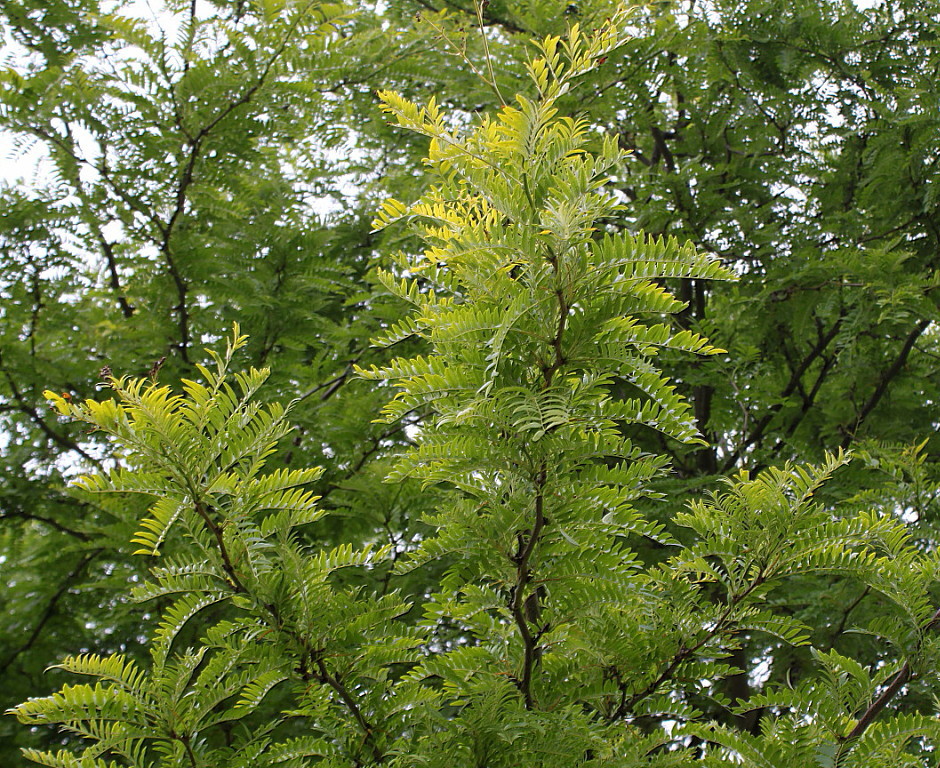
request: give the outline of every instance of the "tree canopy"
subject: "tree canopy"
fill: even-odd
[[[928,3],[888,0],[865,9],[845,0],[660,1],[626,9],[605,0],[569,2],[169,0],[159,5],[83,0],[10,0],[0,10],[7,55],[0,77],[0,123],[30,175],[0,185],[0,475],[1,681],[0,760],[54,766],[685,766],[928,766],[936,759],[940,637],[937,438],[940,101],[939,19]]]

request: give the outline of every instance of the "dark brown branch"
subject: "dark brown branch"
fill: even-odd
[[[551,387],[554,376],[566,362],[563,350],[563,338],[566,330],[570,308],[567,298],[560,284],[554,291],[558,303],[559,315],[554,336],[549,342],[554,354],[554,358],[551,363],[543,363],[541,369],[545,389]],[[561,281],[560,265],[556,254],[550,253],[548,259],[557,280]]]
[[[287,47],[306,12],[312,6],[312,1],[302,11],[298,12],[295,20],[285,34],[281,42],[264,64],[257,78],[238,98],[226,105],[223,109],[188,140],[188,155],[176,186],[174,197],[174,207],[166,224],[162,230],[162,240],[159,247],[177,292],[178,303],[174,308],[177,313],[180,338],[178,349],[184,362],[189,363],[190,323],[188,304],[188,286],[182,275],[171,249],[171,240],[177,224],[185,209],[189,187],[194,183],[196,165],[200,157],[204,142],[215,128],[237,109],[249,103],[260,88],[265,84],[272,69]],[[184,135],[189,135],[179,119],[179,126]]]
[[[875,720],[881,712],[907,683],[913,678],[913,672],[909,661],[906,661],[887,687],[860,717],[851,731],[839,740],[844,743],[849,743],[859,738]],[[935,628],[940,622],[940,609],[938,609],[924,628],[924,631],[929,631]]]
[[[225,543],[222,528],[211,516],[211,508],[207,507],[201,500],[197,500],[194,505],[195,511],[215,538],[222,560],[223,569],[231,586],[236,593],[247,594],[248,590],[244,585],[236,571]]]
[[[74,149],[65,140],[53,133],[37,126],[24,126],[20,129],[45,141],[63,151],[75,162],[87,166],[99,174],[106,183],[107,187],[132,210],[141,215],[159,231],[163,231],[163,224],[152,212],[147,210],[141,202],[132,197],[116,183],[106,162],[107,152],[102,152],[100,164],[96,164],[77,154]]]
[[[0,676],[2,676],[17,657],[30,649],[54,614],[59,602],[73,585],[75,580],[90,563],[105,550],[100,548],[91,551],[81,558],[78,563],[63,580],[61,584],[49,601],[39,620],[25,641],[12,652],[0,665]]]
[[[187,734],[177,738],[183,745],[188,759],[190,763],[191,768],[199,768],[195,754],[192,749],[190,736]]]
[[[860,737],[885,707],[897,694],[904,685],[911,680],[912,673],[909,661],[905,663],[889,685],[861,716],[852,730],[842,741],[852,741]]]
[[[102,230],[99,218],[91,209],[88,197],[85,193],[77,163],[75,167],[71,169],[71,182],[85,209],[84,220],[98,242],[107,265],[109,276],[109,283],[117,298],[117,302],[125,318],[133,317],[134,309],[128,302],[124,291],[121,286],[113,245],[108,241]],[[79,156],[75,148],[75,141],[70,126],[66,123],[65,127],[69,156],[75,159]],[[103,158],[108,151],[103,146],[100,151]]]
[[[52,429],[39,414],[36,408],[28,402],[19,389],[10,371],[3,366],[2,355],[0,353],[0,367],[9,385],[14,398],[17,403],[17,410],[27,415],[49,440],[63,448],[74,451],[95,466],[100,466],[100,462],[89,454],[76,442]]]
[[[289,636],[303,648],[304,653],[315,665],[317,671],[314,676],[319,682],[329,685],[340,697],[364,732],[366,738],[371,744],[375,761],[382,762],[384,757],[374,740],[373,729],[364,717],[355,700],[339,679],[330,673],[324,662],[320,651],[312,649],[308,640],[301,632],[286,627],[281,613],[277,605],[272,603],[262,603],[265,609],[271,617],[274,628]],[[212,517],[212,509],[200,500],[194,506],[196,512],[215,538],[222,560],[222,564],[227,580],[235,592],[242,594],[251,594],[239,576],[224,541],[223,529]],[[299,671],[304,679],[310,679],[310,674],[305,668],[306,660]]]
[[[329,380],[313,387],[299,396],[296,401],[300,402],[325,389],[327,391],[320,397],[321,401],[325,401],[332,397],[349,378],[353,371],[353,366],[359,361],[359,356],[350,361],[341,373]]]
[[[871,591],[872,587],[868,584],[862,591],[842,612],[840,620],[833,633],[833,639],[839,637],[843,632],[848,621],[849,616]]]
[[[789,380],[779,395],[778,402],[771,406],[763,416],[757,422],[753,430],[745,439],[727,458],[721,470],[722,473],[727,473],[735,464],[747,448],[760,441],[771,422],[776,415],[783,407],[785,402],[797,389],[801,382],[803,376],[815,360],[822,354],[838,333],[845,315],[841,315],[825,335],[821,333],[817,342],[802,361],[792,372]]]
[[[850,742],[860,737],[892,699],[896,696],[903,686],[913,678],[913,672],[909,661],[906,661],[887,687],[860,717],[850,733],[840,740],[844,742]],[[940,608],[934,614],[923,630],[927,631],[934,629],[940,620]]]
[[[729,629],[729,620],[736,606],[764,582],[764,574],[761,570],[755,577],[753,582],[741,593],[730,596],[724,611],[700,640],[690,646],[681,645],[659,674],[646,687],[627,698],[626,687],[622,688],[622,697],[619,706],[608,718],[612,722],[625,716],[639,702],[656,692],[661,685],[671,678],[679,666],[700,650],[713,639]]]
[[[708,385],[694,385],[691,392],[691,400],[698,430],[708,444],[695,452],[695,459],[699,473],[703,475],[714,475],[718,472],[716,451],[714,447],[715,437],[709,428],[711,418],[714,388]],[[705,320],[708,297],[703,280],[681,279],[679,287],[679,298],[686,303],[687,307],[677,315],[677,325],[683,329],[692,329],[695,320]],[[697,368],[700,363],[696,361],[692,365]]]
[[[122,313],[125,318],[131,318],[135,312],[135,307],[128,302],[126,295],[121,285],[115,256],[113,246],[104,236],[99,227],[96,226],[95,231],[96,236],[107,263],[109,275],[109,283],[116,296],[118,305]]]
[[[874,390],[857,414],[854,425],[851,430],[846,430],[845,436],[842,442],[842,449],[848,448],[855,439],[858,430],[863,422],[877,406],[885,394],[891,382],[899,373],[904,366],[916,342],[929,326],[931,321],[922,319],[908,335],[900,352],[890,367],[882,373]]]
[[[517,552],[510,557],[516,569],[516,579],[511,591],[509,609],[523,642],[523,669],[516,683],[522,694],[526,708],[533,710],[535,703],[531,688],[533,668],[538,657],[538,645],[541,634],[535,635],[529,627],[530,617],[538,613],[538,593],[526,593],[532,577],[531,557],[541,538],[546,521],[544,506],[544,497],[547,480],[547,468],[544,461],[534,476],[534,519],[531,530],[519,534],[519,547]],[[554,357],[551,362],[542,362],[541,369],[544,391],[551,387],[554,376],[566,363],[563,344],[570,309],[567,297],[560,283],[561,277],[559,260],[556,254],[550,252],[548,260],[560,285],[554,291],[558,306],[558,318],[554,334],[549,343]]]
[[[30,256],[30,264],[33,268],[32,283],[31,289],[33,304],[27,333],[27,337],[29,341],[31,355],[35,356],[36,352],[36,333],[38,329],[40,314],[45,305],[44,305],[40,280],[40,269],[33,263],[33,259]]]
[[[545,523],[544,504],[544,489],[547,479],[547,472],[544,464],[535,478],[535,518],[531,532],[520,537],[520,550],[512,558],[516,566],[516,578],[510,603],[510,611],[523,642],[523,665],[522,672],[516,683],[522,695],[527,709],[534,709],[535,703],[531,688],[533,670],[538,654],[538,637],[533,634],[529,626],[529,615],[538,611],[532,611],[528,602],[530,598],[539,599],[535,593],[526,596],[526,589],[531,580],[530,560],[536,546],[541,537]]]
[[[373,455],[378,452],[383,441],[402,431],[408,426],[418,425],[424,416],[405,422],[401,422],[391,427],[379,435],[371,438],[371,445],[362,452],[356,462],[341,479],[336,481],[323,491],[320,497],[321,503],[335,491],[341,488],[340,482],[356,475]]]
[[[8,519],[14,519],[33,520],[47,525],[63,533],[83,541],[87,541],[90,537],[87,533],[69,528],[61,523],[51,518],[41,515],[20,510],[13,510],[0,513],[0,521]]]
[[[778,132],[778,144],[781,154],[787,150],[787,133],[790,123],[781,123],[771,112],[767,110],[759,97],[742,82],[739,71],[730,65],[726,59],[721,41],[717,41],[716,50],[720,61],[731,76],[737,88],[748,97],[750,102]]]
[[[317,679],[331,688],[337,693],[358,723],[371,747],[373,758],[378,764],[384,762],[384,755],[375,741],[373,728],[369,722],[364,716],[356,701],[339,678],[330,673],[322,658],[317,657],[315,661],[317,669]]]
[[[834,355],[824,359],[822,367],[812,387],[809,392],[802,392],[803,400],[799,413],[790,423],[783,434],[776,442],[771,451],[772,455],[778,455],[786,443],[786,440],[792,436],[806,417],[813,405],[821,387],[834,365],[837,359]]]
[[[509,32],[530,36],[532,32],[507,18],[495,15],[487,4],[483,12],[483,20],[490,25],[500,26]],[[473,11],[462,6],[452,0],[443,0],[443,5],[462,13],[470,15]],[[414,0],[416,4],[434,13],[440,12],[441,8],[426,0]]]
[[[167,268],[177,292],[178,303],[173,309],[177,312],[180,337],[180,341],[177,346],[181,358],[185,363],[190,364],[188,349],[190,344],[189,315],[187,300],[188,286],[183,278],[169,249],[169,241],[170,230],[168,229],[161,249],[163,253]]]
[[[665,135],[661,129],[654,124],[651,128],[651,132],[654,142],[654,150],[650,165],[656,165],[661,157],[668,172],[675,172],[675,161],[672,152],[668,146]]]

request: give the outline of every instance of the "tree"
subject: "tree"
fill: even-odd
[[[362,69],[418,38],[392,42],[358,18],[279,14],[250,17],[269,25],[269,49],[235,36],[215,50],[204,35],[211,28],[248,29],[245,7],[190,21],[165,93],[210,100],[194,54],[218,54],[208,71],[259,72],[265,82],[219,77],[217,101],[202,105],[196,150],[185,120],[91,123],[115,149],[88,157],[122,183],[62,173],[64,185],[87,194],[46,206],[23,192],[7,240],[33,279],[17,285],[23,321],[11,318],[5,345],[10,429],[31,437],[10,457],[8,571],[38,582],[35,552],[62,553],[57,533],[71,538],[73,563],[27,642],[16,639],[8,663],[49,664],[51,654],[97,617],[93,653],[126,652],[124,660],[86,655],[64,663],[113,680],[109,702],[96,711],[86,688],[20,708],[26,719],[107,718],[133,712],[127,727],[80,727],[133,756],[162,737],[171,761],[300,760],[326,753],[336,764],[452,761],[455,754],[480,764],[681,764],[736,755],[747,764],[924,764],[934,643],[933,557],[928,555],[935,481],[925,429],[932,358],[930,166],[917,152],[931,136],[929,67],[917,67],[931,20],[904,5],[861,16],[827,7],[678,14],[663,5],[630,19],[639,32],[616,49],[610,28],[583,46],[544,41],[527,87],[512,81],[525,59],[518,47],[539,20],[493,3],[474,14],[487,37],[457,14],[428,21],[483,77],[449,113],[386,97],[400,123],[432,137],[430,165],[438,184],[415,206],[386,203],[382,222],[400,215],[427,218],[425,255],[386,261],[384,274],[349,256],[342,238],[307,279],[336,276],[313,294],[300,277],[313,261],[298,240],[304,221],[280,209],[302,180],[274,161],[302,137],[302,120],[266,125],[293,93],[310,92],[286,41],[302,27],[313,35],[296,56],[316,51],[317,38],[364,47]],[[166,324],[139,325],[138,305],[112,283],[108,249],[93,212],[129,210],[120,239],[127,279],[151,286],[148,302],[167,309],[175,329],[166,366],[154,376],[193,378],[196,336],[256,307],[261,343],[231,339],[257,366],[272,361],[271,399],[307,395],[292,411],[293,442],[277,410],[259,411],[221,384],[227,366],[203,371],[205,389],[185,383],[189,405],[149,382],[18,362],[59,359],[68,317],[106,317],[105,308],[125,319],[111,369],[144,371],[157,358]],[[160,498],[150,517],[124,499],[53,492],[27,474],[51,465],[46,441],[101,456],[101,443],[47,417],[33,392],[54,382],[59,409],[113,433],[132,451],[128,470],[96,482],[94,488],[146,489]],[[99,91],[45,92],[68,56],[48,59],[27,87],[17,80],[6,96],[5,116],[18,129],[65,149],[42,122],[54,129],[91,122],[86,104],[115,106],[141,76],[106,79]],[[141,608],[126,607],[102,625],[93,585],[114,606],[115,582],[146,578],[146,568],[119,554],[133,535],[172,564],[155,571],[155,631]],[[400,385],[385,425],[366,426],[390,390],[351,377],[353,365]],[[287,469],[264,476],[253,457],[274,448],[277,462],[324,464],[323,476]],[[105,292],[74,300],[91,253],[104,264]],[[101,409],[71,404],[100,377],[114,389],[119,403]],[[82,24],[64,47],[84,88],[87,68],[74,51],[101,43]],[[739,280],[713,283],[720,272],[669,232],[718,252]],[[529,96],[469,129],[469,114],[525,89]],[[840,125],[817,95],[829,77],[848,104]],[[392,471],[400,485],[379,485],[389,456],[417,439],[415,450]],[[864,216],[876,186],[895,184],[897,203]],[[381,333],[402,357],[388,364],[389,352],[365,351],[365,337]],[[384,128],[356,133],[360,146],[375,149],[390,141]],[[362,251],[387,251],[394,233],[380,240],[360,225]],[[693,361],[704,332],[729,353]],[[242,210],[269,211],[257,233],[245,231]],[[630,157],[586,127],[608,124]],[[407,198],[423,182],[408,172],[393,181]],[[304,485],[326,497],[315,525]],[[851,178],[835,214],[830,179]],[[584,6],[569,13],[589,25],[606,10]],[[243,454],[224,451],[239,418]],[[854,465],[819,449],[856,447]],[[63,244],[63,232],[86,238],[77,255]],[[301,717],[318,737],[292,742]],[[752,470],[721,486],[714,479],[741,466]],[[818,469],[781,465],[783,458],[820,461]],[[279,196],[256,179],[284,175]],[[372,552],[386,538],[394,569]],[[332,126],[342,125],[342,111],[325,98]],[[170,265],[185,263],[183,298]],[[170,61],[151,38],[151,65]],[[604,188],[636,203],[617,210]],[[209,413],[231,413],[227,435]],[[884,105],[870,99],[872,88],[891,91]],[[418,306],[404,319],[394,296]],[[240,378],[247,392],[263,377],[258,372]],[[899,125],[911,134],[898,150],[893,142]],[[156,631],[151,651],[132,639]],[[267,506],[294,510],[259,520]],[[189,446],[171,467],[168,448]]]
[[[376,360],[367,340],[394,308],[372,293],[367,275],[376,245],[360,208],[372,210],[364,163],[395,163],[408,156],[408,146],[392,146],[339,161],[349,122],[371,109],[369,78],[428,37],[427,31],[402,41],[370,40],[369,18],[351,17],[340,7],[308,3],[293,7],[221,3],[205,18],[185,4],[171,5],[179,35],[126,15],[103,15],[95,3],[5,4],[10,32],[24,48],[19,66],[4,73],[3,125],[27,146],[44,148],[50,179],[45,189],[13,184],[4,190],[2,284],[9,293],[0,346],[4,431],[11,437],[4,454],[3,484],[5,616],[0,668],[5,679],[3,709],[50,685],[43,668],[75,649],[74,638],[82,637],[97,650],[123,650],[134,656],[154,625],[147,612],[114,601],[129,583],[147,572],[148,564],[127,556],[126,545],[134,525],[124,509],[83,502],[65,494],[57,470],[72,472],[101,461],[103,446],[70,423],[58,423],[41,401],[46,388],[78,398],[93,394],[106,364],[116,371],[142,373],[159,367],[164,378],[194,375],[204,341],[220,336],[235,318],[252,325],[251,361],[260,367],[272,356],[280,362],[268,389],[270,399],[302,398],[284,463],[328,465],[321,484],[330,505],[369,510],[336,525],[336,540],[370,536],[375,525],[387,525],[407,537],[409,516],[395,510],[394,491],[379,484],[383,469],[368,467],[402,431],[370,425],[386,395],[350,381],[352,362]],[[343,198],[345,214],[312,214],[312,204]],[[6,719],[0,744],[12,745],[29,734]],[[360,200],[343,189],[361,179]]]

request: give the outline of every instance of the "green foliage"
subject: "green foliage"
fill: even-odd
[[[596,236],[597,228],[617,207],[603,186],[624,155],[609,141],[596,156],[586,152],[587,128],[579,121],[557,116],[556,100],[616,44],[617,17],[584,45],[575,26],[565,44],[549,36],[527,69],[540,94],[535,101],[523,97],[464,136],[452,131],[434,102],[421,109],[391,93],[382,94],[387,109],[404,126],[431,136],[429,163],[440,180],[422,200],[407,208],[394,200],[385,204],[376,225],[407,217],[419,220],[428,247],[420,257],[401,256],[396,272],[419,275],[409,280],[384,272],[383,286],[417,305],[410,331],[428,340],[433,353],[360,372],[368,378],[394,381],[402,390],[384,411],[389,421],[424,406],[434,410],[423,424],[418,446],[401,458],[390,478],[414,477],[460,490],[426,522],[438,529],[398,569],[414,568],[440,557],[453,562],[425,610],[425,624],[456,629],[474,645],[438,655],[424,673],[453,682],[448,694],[475,725],[478,697],[506,698],[516,689],[532,718],[518,731],[549,729],[546,712],[565,711],[564,725],[550,721],[568,756],[589,753],[598,734],[586,726],[606,708],[615,690],[608,666],[600,664],[610,639],[589,629],[619,614],[656,613],[644,596],[635,558],[624,543],[630,536],[660,537],[660,527],[644,519],[632,505],[662,468],[663,458],[641,452],[627,434],[645,427],[686,443],[699,439],[687,406],[652,363],[661,348],[717,354],[701,336],[654,322],[682,308],[658,283],[665,277],[725,277],[715,262],[674,241],[625,236]],[[486,668],[505,670],[506,677],[491,679],[492,693],[482,684]]]
[[[45,151],[48,185],[7,184],[0,233],[0,421],[6,438],[0,468],[0,576],[4,583],[0,670],[13,717],[0,724],[0,755],[52,766],[688,766],[926,766],[935,763],[938,600],[936,413],[936,135],[936,18],[907,1],[865,11],[833,2],[656,3],[623,13],[604,0],[569,3],[412,3],[167,2],[168,18],[155,24],[116,4],[22,1],[0,10],[19,55],[2,75],[0,118],[21,147]],[[222,353],[211,348],[236,318],[253,331],[250,340],[235,327]],[[394,127],[375,117],[375,90]]]
[[[185,380],[184,393],[178,395],[148,379],[108,379],[117,399],[76,404],[48,392],[59,411],[104,433],[128,452],[128,462],[106,473],[80,478],[78,486],[95,493],[133,493],[155,498],[132,541],[144,547],[134,554],[155,554],[174,528],[180,528],[187,546],[165,563],[152,569],[153,580],[134,589],[135,601],[160,601],[162,616],[151,643],[149,667],[143,668],[120,655],[88,654],[64,660],[59,668],[96,679],[95,684],[67,685],[50,697],[30,700],[14,712],[29,724],[58,724],[68,733],[93,741],[77,756],[29,749],[26,756],[43,765],[151,765],[156,758],[163,764],[294,764],[303,756],[379,749],[351,690],[381,699],[390,666],[413,660],[417,638],[394,629],[393,620],[409,608],[393,596],[367,595],[334,579],[343,568],[372,568],[388,556],[388,548],[339,546],[314,552],[300,542],[297,530],[322,516],[307,486],[319,476],[319,469],[260,472],[276,444],[290,429],[284,407],[259,405],[253,398],[269,371],[254,369],[228,377],[233,354],[247,344],[236,325],[223,357],[212,352],[215,368],[198,367],[205,383]],[[222,744],[219,732],[252,717],[275,688],[286,701],[281,715],[247,727],[247,736]],[[354,748],[355,737],[330,732],[332,697],[348,706],[364,729],[364,740]],[[314,720],[323,737],[301,743],[277,738],[280,721],[300,717]],[[104,755],[120,757],[123,762],[94,762]],[[200,634],[191,632],[198,615]]]

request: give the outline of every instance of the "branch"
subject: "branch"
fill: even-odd
[[[354,369],[353,366],[360,360],[359,355],[347,364],[343,371],[332,379],[315,386],[297,397],[296,401],[300,402],[325,389],[327,391],[320,397],[321,401],[326,401],[339,390],[340,387],[348,380]]]
[[[371,747],[374,761],[378,763],[384,762],[384,755],[374,739],[374,731],[371,725],[364,716],[356,701],[352,696],[339,678],[331,674],[320,656],[315,661],[317,668],[317,677],[320,682],[326,684],[334,690],[340,697],[358,723]]]
[[[860,737],[876,718],[878,715],[900,690],[913,677],[909,662],[905,662],[890,684],[862,715],[850,733],[840,740],[844,742],[850,742]]]
[[[489,0],[476,0],[475,5],[478,22],[488,74],[488,80],[485,80],[493,89],[501,105],[506,108],[507,104],[501,93],[496,79],[485,28],[484,15],[484,11],[489,4]]]
[[[55,520],[45,516],[20,510],[14,510],[12,511],[4,511],[0,516],[0,521],[10,519],[15,519],[34,520],[45,524],[63,533],[83,541],[87,541],[90,537],[87,533],[69,528]]]
[[[57,604],[68,591],[76,579],[95,557],[102,553],[105,549],[99,548],[87,553],[64,579],[48,603],[39,620],[26,640],[8,656],[0,666],[0,678],[4,675],[7,669],[20,654],[30,649],[41,633],[45,626],[54,614]]]
[[[861,716],[849,734],[841,738],[841,742],[850,742],[860,737],[892,699],[896,696],[903,686],[913,678],[913,672],[909,661],[906,661],[885,690],[881,694],[868,708]],[[940,620],[940,609],[938,609],[925,627],[925,631],[935,628]]]
[[[153,225],[157,230],[162,232],[163,228],[162,222],[138,200],[132,197],[116,183],[106,162],[107,152],[102,152],[100,164],[96,164],[77,154],[69,144],[56,134],[36,126],[26,126],[20,129],[37,137],[57,147],[68,155],[70,159],[77,163],[84,165],[98,173],[105,182],[108,188],[132,210],[139,214]]]
[[[918,338],[924,333],[931,323],[931,320],[921,320],[908,335],[898,356],[893,363],[880,377],[875,389],[858,413],[852,431],[846,431],[841,448],[846,449],[854,440],[858,430],[862,423],[871,413],[879,403],[885,394],[891,382],[903,368]]]
[[[822,385],[838,358],[834,355],[824,359],[822,367],[809,393],[803,392],[803,403],[799,413],[790,423],[782,436],[778,438],[770,452],[774,456],[778,455],[786,443],[806,417],[813,405]]]
[[[76,442],[52,429],[43,419],[33,405],[27,401],[20,391],[10,371],[2,365],[2,352],[0,352],[0,367],[9,385],[14,398],[17,402],[17,409],[28,416],[51,441],[63,448],[74,451],[95,466],[100,468],[100,462],[89,454]]]
[[[542,631],[534,636],[529,626],[529,620],[537,620],[539,605],[539,593],[537,589],[526,596],[526,587],[530,584],[532,573],[530,559],[541,537],[546,521],[544,506],[544,491],[547,481],[547,466],[543,460],[534,478],[534,508],[535,516],[531,531],[519,534],[519,551],[510,557],[516,568],[516,579],[511,591],[509,609],[523,641],[523,667],[521,677],[516,680],[516,684],[522,694],[526,709],[534,709],[535,703],[531,689],[532,673],[538,654],[538,644]],[[554,334],[549,344],[553,352],[553,359],[550,363],[542,362],[540,368],[543,379],[543,390],[550,389],[555,375],[566,363],[563,347],[563,338],[566,330],[570,306],[563,289],[560,285],[554,291],[558,304],[559,314]],[[549,252],[548,259],[557,280],[561,278],[559,260],[555,252]]]
[[[109,274],[109,283],[116,295],[118,304],[124,317],[129,318],[133,316],[135,308],[128,303],[125,293],[121,287],[117,265],[112,243],[107,240],[102,230],[99,217],[91,210],[92,206],[84,189],[78,168],[79,162],[70,168],[71,182],[83,205],[84,216],[82,217],[98,242],[106,262]],[[65,127],[67,142],[63,142],[70,147],[67,151],[71,158],[76,159],[79,155],[75,150],[75,141],[70,126],[66,122]],[[106,154],[107,150],[99,141],[100,154],[103,158]]]
[[[366,463],[382,446],[382,442],[399,432],[404,431],[406,427],[419,424],[425,416],[421,415],[408,422],[400,421],[379,435],[370,438],[371,445],[363,450],[356,462],[346,473],[343,477],[324,489],[318,498],[322,502],[335,491],[343,487],[339,483],[356,475]]]
[[[488,3],[483,3],[483,21],[491,25],[497,25],[512,33],[521,34],[531,37],[533,33],[517,23],[506,18],[495,15],[492,11]],[[443,0],[443,5],[451,8],[459,12],[469,15],[473,13],[452,0]],[[426,9],[435,13],[439,13],[441,9],[428,0],[415,0],[415,3]]]
[[[322,652],[312,648],[308,640],[300,631],[286,627],[280,610],[275,603],[259,601],[273,621],[273,627],[287,635],[300,645],[304,654],[315,664],[317,671],[315,676],[318,681],[328,685],[336,691],[363,730],[367,739],[371,744],[375,762],[382,762],[385,757],[374,740],[372,727],[366,720],[356,702],[339,678],[331,675],[322,658]],[[223,569],[231,587],[238,593],[250,595],[250,591],[238,575],[224,540],[222,527],[212,519],[212,509],[199,499],[194,504],[195,510],[215,538],[222,560]],[[310,675],[306,670],[306,661],[302,661],[302,665],[299,671],[303,679],[309,679]]]
[[[728,457],[721,470],[722,474],[727,473],[734,465],[746,449],[760,440],[774,417],[783,407],[784,403],[797,389],[801,382],[802,377],[811,365],[824,351],[836,336],[841,327],[845,314],[841,314],[828,332],[820,335],[816,344],[792,373],[790,378],[778,397],[778,402],[771,406],[756,424],[753,431],[747,437]]]
[[[551,387],[554,375],[566,362],[563,350],[563,337],[566,329],[570,307],[562,287],[557,287],[554,292],[558,303],[559,313],[555,334],[549,343],[554,352],[554,360],[549,364],[543,364],[541,368],[544,382],[544,389]],[[561,279],[560,267],[557,255],[550,251],[548,260],[557,279]]]
[[[673,155],[667,144],[666,137],[662,130],[654,124],[651,128],[651,132],[654,142],[654,151],[649,165],[656,165],[661,157],[664,161],[667,172],[674,172],[676,167]]]
[[[109,282],[112,289],[116,294],[118,304],[124,317],[128,319],[134,315],[136,308],[128,302],[126,295],[121,285],[115,256],[112,244],[105,237],[99,226],[95,225],[95,234],[107,263],[109,274]]]
[[[635,693],[628,699],[626,695],[626,686],[621,687],[622,695],[620,703],[614,712],[607,719],[612,722],[625,716],[640,701],[651,695],[665,682],[670,679],[681,664],[704,647],[707,643],[727,630],[732,613],[738,604],[742,601],[764,582],[764,574],[762,569],[755,577],[752,583],[741,593],[729,596],[728,602],[720,617],[714,622],[714,626],[697,642],[691,646],[681,645],[657,677],[643,689]]]
[[[40,278],[41,270],[34,264],[33,257],[29,256],[29,263],[33,270],[31,289],[33,304],[28,327],[27,336],[29,343],[31,356],[35,357],[36,353],[36,332],[38,328],[40,312],[44,307],[42,292],[40,284]]]
[[[868,584],[862,591],[843,611],[839,622],[833,634],[833,641],[842,634],[848,621],[849,616],[871,591],[872,587]]]
[[[192,749],[191,744],[190,736],[187,734],[176,737],[183,744],[185,752],[189,761],[191,768],[198,768],[198,765],[196,757]]]
[[[537,650],[538,637],[534,635],[529,627],[529,615],[538,612],[529,610],[529,600],[538,600],[537,591],[525,597],[526,587],[531,580],[530,558],[540,538],[545,524],[544,505],[544,488],[548,477],[544,463],[535,479],[535,518],[533,527],[527,538],[523,536],[520,542],[520,551],[512,557],[516,565],[516,579],[511,595],[510,610],[523,641],[523,667],[521,677],[515,681],[523,697],[526,709],[532,710],[535,704],[531,689],[532,671],[538,655]]]
[[[178,314],[180,341],[178,346],[182,360],[189,365],[190,323],[187,302],[188,286],[182,276],[171,250],[171,240],[176,226],[185,208],[188,190],[194,181],[196,164],[200,157],[203,143],[214,129],[238,108],[250,102],[257,91],[265,84],[272,69],[287,47],[306,12],[315,3],[311,0],[296,16],[280,43],[264,64],[256,79],[239,97],[222,108],[219,113],[188,139],[189,153],[176,186],[174,206],[166,225],[162,229],[162,240],[159,246],[176,289],[179,302],[174,308]],[[177,122],[183,135],[189,137],[180,117]]]
[[[211,517],[211,507],[207,507],[200,499],[194,503],[194,508],[197,514],[203,521],[215,539],[222,559],[223,569],[231,586],[235,592],[243,594],[249,593],[237,573],[225,543],[222,528]]]

